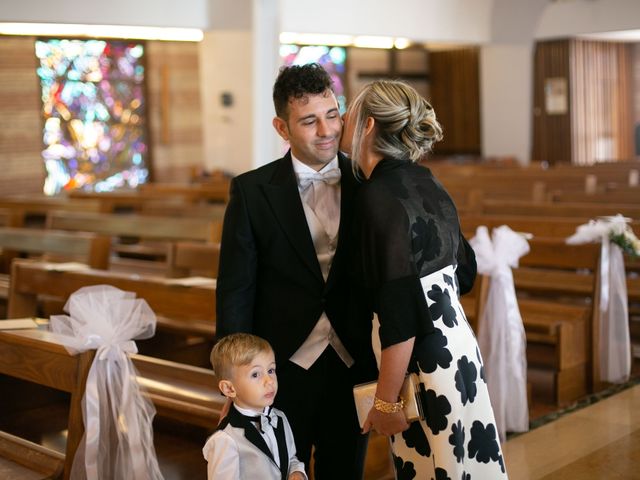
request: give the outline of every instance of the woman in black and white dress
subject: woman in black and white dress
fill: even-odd
[[[364,425],[364,431],[373,430],[391,437],[397,479],[471,480],[507,478],[477,342],[459,302],[459,294],[471,289],[475,275],[475,256],[460,231],[456,209],[448,194],[427,168],[416,164],[443,135],[432,108],[411,86],[395,81],[378,81],[366,86],[353,102],[346,114],[341,149],[350,155],[365,178],[359,191],[355,214],[357,229],[356,282],[380,322],[379,334],[382,348],[376,400]],[[406,372],[416,372],[420,379],[420,391],[425,420],[407,424],[399,400],[399,392]]]

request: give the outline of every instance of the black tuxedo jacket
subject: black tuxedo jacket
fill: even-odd
[[[324,310],[337,334],[356,361],[359,378],[375,376],[375,361],[371,351],[371,318],[364,309],[349,307],[351,289],[348,271],[352,247],[351,240],[353,202],[358,184],[352,173],[350,161],[339,153],[339,164],[341,171],[341,213],[338,243],[328,278],[324,281],[304,212],[289,151],[283,158],[239,176],[231,182],[230,199],[225,214],[217,286],[217,333],[219,337],[236,332],[250,332],[267,339],[274,349],[277,362],[286,361],[304,342]]]

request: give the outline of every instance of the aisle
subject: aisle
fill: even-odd
[[[567,415],[532,431],[507,441],[503,446],[507,469],[511,480],[535,480],[540,479],[585,480],[594,479],[621,480],[640,479],[640,384],[628,389],[592,405]]]

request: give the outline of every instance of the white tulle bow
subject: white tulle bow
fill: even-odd
[[[617,215],[596,220],[591,220],[586,224],[578,226],[575,234],[566,239],[567,244],[601,243],[601,248],[599,274],[599,310],[593,314],[598,315],[599,335],[600,377],[604,382],[619,383],[627,381],[631,370],[631,349],[629,329],[627,286],[623,252],[619,246],[610,241],[611,235],[620,235],[624,233],[629,220],[621,215]]]
[[[149,338],[155,334],[156,317],[146,302],[135,298],[135,293],[122,291],[109,285],[84,287],[71,295],[64,309],[69,315],[53,315],[50,320],[50,328],[72,354],[92,349],[97,349],[95,358],[88,374],[83,402],[83,413],[85,432],[74,459],[71,475],[71,479],[116,479],[157,480],[163,478],[158,466],[153,440],[152,421],[156,411],[149,400],[142,396],[137,379],[137,373],[129,355],[138,351],[133,339]]]
[[[529,424],[526,378],[527,365],[526,358],[526,337],[515,291],[512,269],[518,266],[519,258],[529,252],[529,245],[525,238],[505,225],[494,229],[490,238],[487,227],[480,226],[470,241],[475,253],[479,273],[490,276],[490,281],[486,305],[479,319],[478,341],[484,361],[487,383],[499,433],[501,440],[505,439],[507,431],[520,432],[528,430]]]

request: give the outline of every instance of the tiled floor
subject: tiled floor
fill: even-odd
[[[503,447],[508,472],[511,480],[560,479],[564,480],[617,479],[640,479],[640,384],[588,407],[569,414],[534,430],[506,442]]]

